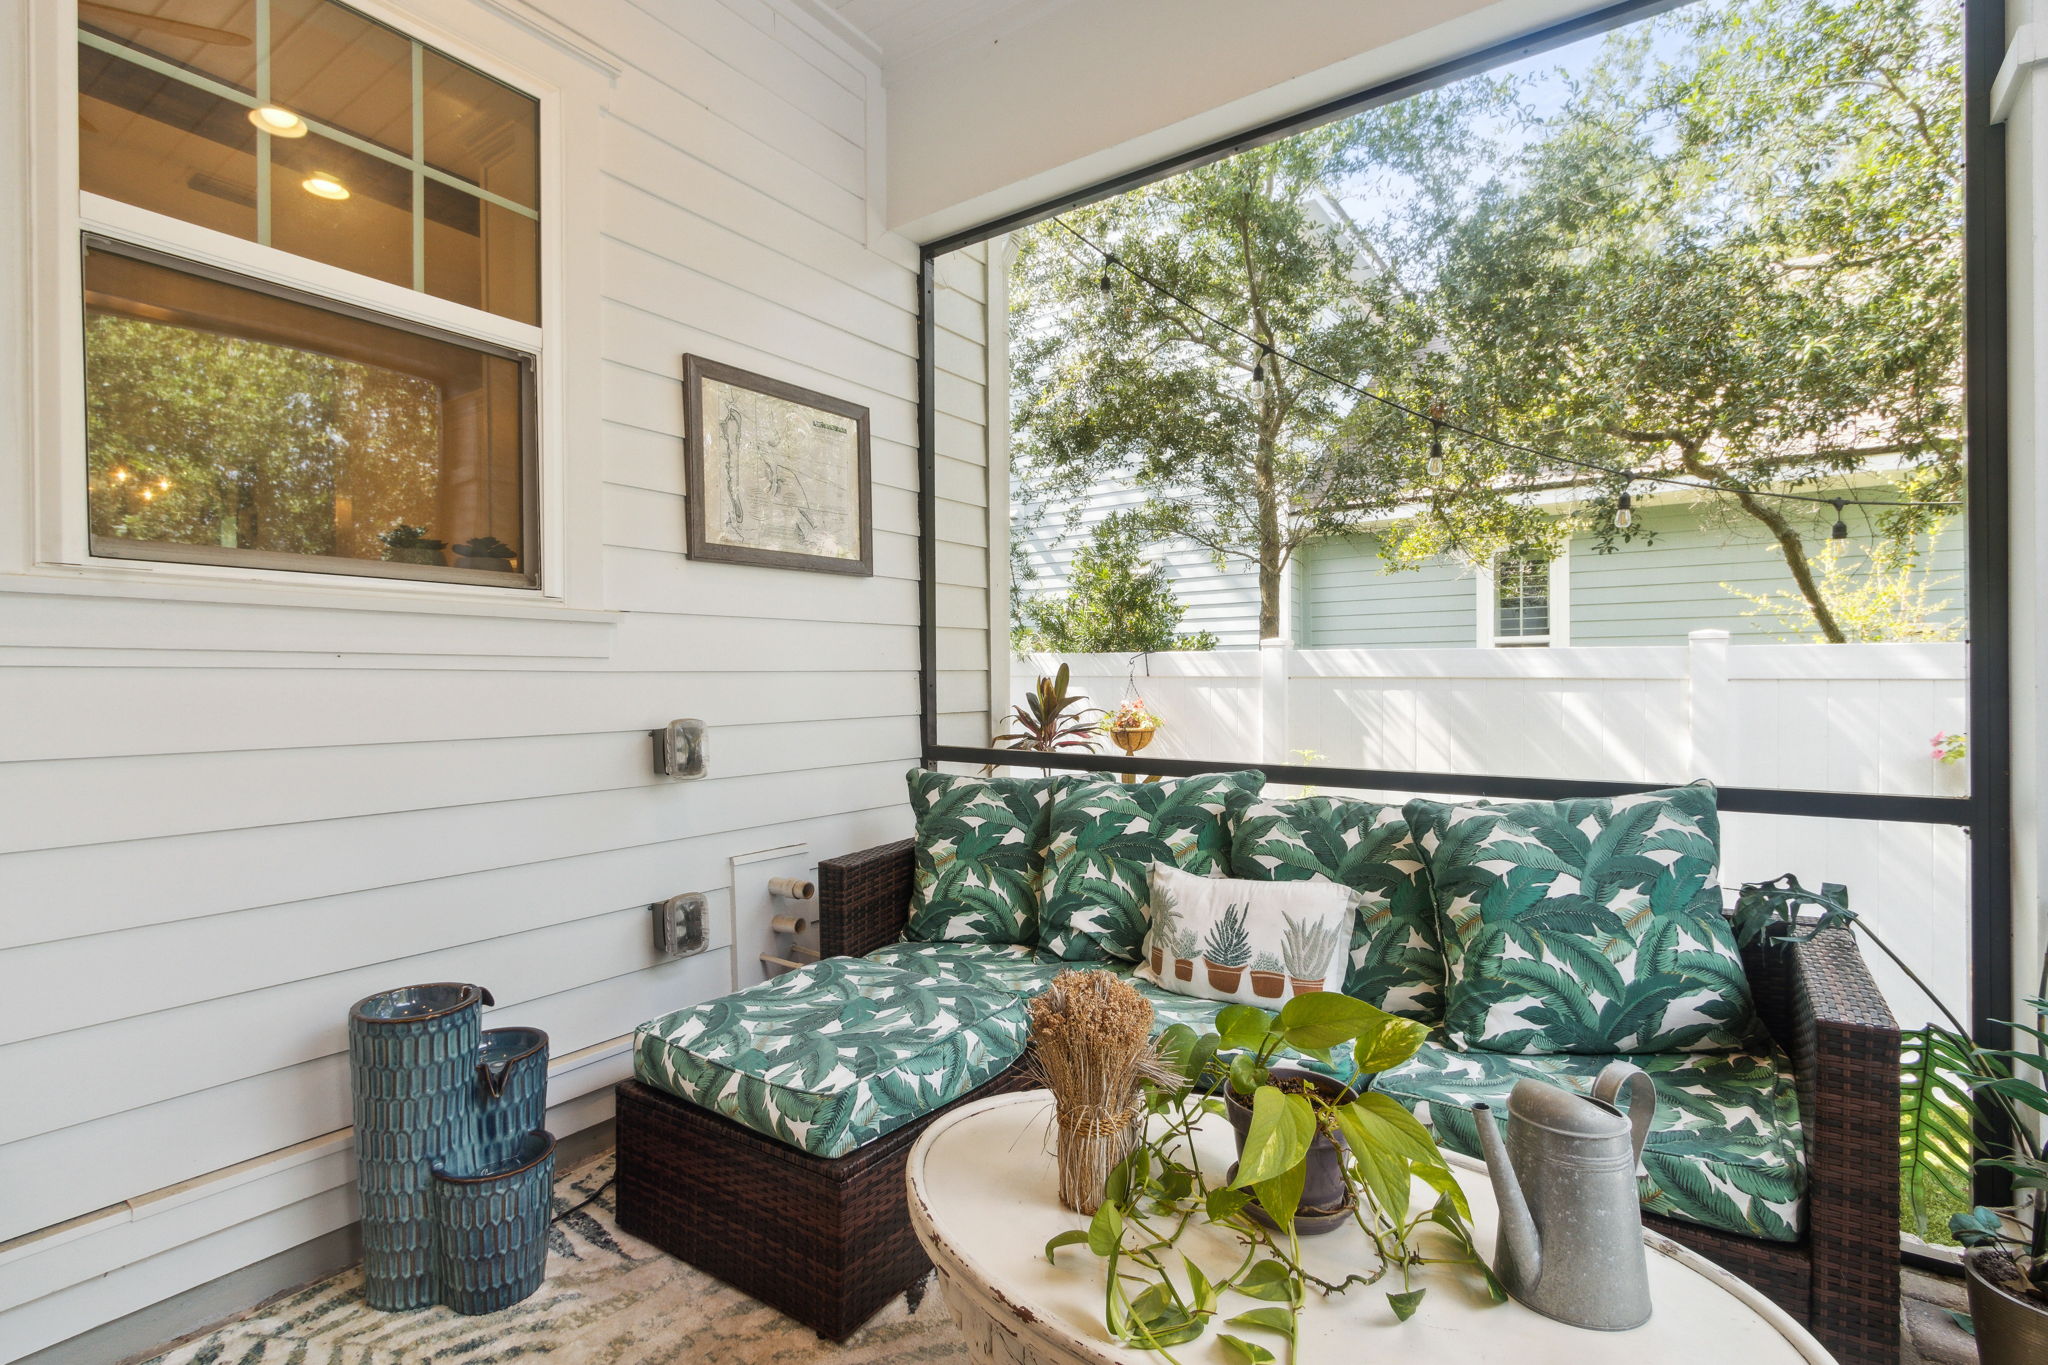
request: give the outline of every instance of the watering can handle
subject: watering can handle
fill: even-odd
[[[1604,1067],[1593,1082],[1592,1093],[1595,1098],[1620,1108],[1619,1097],[1625,1089],[1628,1095],[1627,1112],[1631,1122],[1634,1153],[1639,1164],[1654,1115],[1656,1102],[1653,1082],[1647,1074],[1631,1063],[1616,1060]]]

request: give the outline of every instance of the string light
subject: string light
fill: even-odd
[[[1441,404],[1432,404],[1430,416],[1431,428],[1426,468],[1429,479],[1438,480],[1443,478],[1445,471],[1445,461],[1441,438],[1443,410]]]
[[[1617,529],[1626,530],[1632,526],[1633,520],[1632,496],[1625,486],[1617,497],[1614,523]]]
[[[1843,517],[1844,499],[1837,498],[1832,501],[1836,517],[1831,533],[1831,540],[1847,540],[1849,533],[1848,528]]]
[[[1110,270],[1115,263],[1114,255],[1105,254],[1103,261],[1103,266],[1098,285],[1100,294],[1106,298],[1113,292],[1113,283]]]
[[[1149,290],[1219,328],[1260,348],[1251,374],[1254,385],[1264,383],[1264,359],[1281,361],[1377,404],[1504,450],[1533,457],[1537,461],[1579,469],[1596,475],[1613,476],[1614,468],[1513,442],[1492,433],[1448,421],[1439,421],[1399,400],[1352,383],[1302,358],[1276,348],[1171,290],[1136,267],[1118,261],[1121,268]],[[1634,473],[1629,478],[1706,493],[1743,492],[1749,496],[1837,507],[1853,504],[1860,507],[1954,509],[1957,503],[1907,500],[1843,499],[1822,495],[1763,488],[1732,489],[1666,474]],[[1056,215],[1049,220],[1107,262],[1113,259],[1109,251]],[[1633,521],[1630,494],[1624,489],[1616,503],[1615,525],[1625,530]],[[1437,337],[1424,350],[1437,355]],[[1842,537],[1846,537],[1846,525],[1838,520]]]

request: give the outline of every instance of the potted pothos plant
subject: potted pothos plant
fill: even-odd
[[[1276,1015],[1250,1005],[1227,1005],[1206,1034],[1177,1023],[1160,1034],[1156,1048],[1174,1079],[1148,1087],[1145,1132],[1129,1157],[1111,1172],[1104,1201],[1086,1228],[1061,1233],[1046,1244],[1049,1260],[1068,1246],[1082,1246],[1106,1262],[1105,1324],[1119,1343],[1166,1353],[1219,1327],[1218,1341],[1239,1365],[1264,1365],[1277,1359],[1274,1349],[1239,1333],[1250,1332],[1292,1344],[1305,1297],[1394,1282],[1384,1291],[1398,1320],[1417,1312],[1427,1291],[1415,1278],[1426,1264],[1458,1266],[1497,1304],[1507,1296],[1473,1245],[1467,1199],[1429,1131],[1396,1100],[1371,1090],[1373,1077],[1411,1058],[1426,1036],[1426,1027],[1331,991],[1294,997]],[[1363,1230],[1366,1260],[1340,1283],[1326,1280],[1303,1268],[1299,1237],[1349,1224]],[[1233,1114],[1239,1159],[1227,1174],[1203,1169],[1192,1153],[1191,1133],[1204,1116]],[[1232,1235],[1244,1248],[1234,1267],[1220,1273],[1183,1252],[1170,1264],[1177,1243],[1197,1218]],[[1347,1048],[1358,1078],[1348,1085],[1274,1062],[1288,1050],[1327,1066]],[[1225,1317],[1224,1292],[1232,1290],[1263,1305]],[[1433,1228],[1449,1246],[1424,1247],[1418,1234]],[[1412,1198],[1416,1180],[1436,1196],[1424,1206]]]

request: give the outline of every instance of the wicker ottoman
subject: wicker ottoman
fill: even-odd
[[[927,1125],[951,1104],[836,1159],[812,1156],[640,1082],[629,1080],[617,1086],[617,1212],[620,1227],[789,1315],[832,1341],[844,1341],[885,1304],[920,1280],[931,1268],[909,1223],[904,1184],[909,1149]],[[1034,1086],[1020,1063],[953,1103]]]

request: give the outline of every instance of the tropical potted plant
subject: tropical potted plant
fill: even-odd
[[[1325,987],[1325,974],[1345,932],[1345,921],[1331,918],[1318,923],[1305,923],[1285,915],[1281,949],[1286,968],[1295,994],[1323,991]]]
[[[389,562],[439,566],[443,564],[444,541],[427,537],[427,528],[400,522],[377,538],[385,546],[384,559]]]
[[[1207,1034],[1176,1024],[1161,1033],[1156,1049],[1175,1079],[1147,1087],[1148,1120],[1135,1149],[1112,1173],[1089,1228],[1058,1234],[1045,1247],[1050,1259],[1067,1246],[1082,1246],[1107,1262],[1104,1317],[1112,1337],[1126,1345],[1166,1353],[1217,1328],[1228,1359],[1247,1365],[1271,1365],[1276,1351],[1239,1333],[1263,1334],[1291,1345],[1305,1297],[1382,1284],[1399,1320],[1416,1312],[1427,1291],[1414,1278],[1425,1263],[1456,1267],[1497,1304],[1507,1297],[1472,1244],[1468,1201],[1429,1131],[1395,1100],[1371,1091],[1372,1078],[1412,1057],[1428,1030],[1353,998],[1327,991],[1292,999],[1276,1014],[1251,1005],[1226,1006]],[[1367,1260],[1340,1282],[1321,1278],[1302,1264],[1298,1239],[1310,1231],[1347,1223],[1364,1229]],[[1170,1252],[1197,1218],[1234,1235],[1245,1249],[1227,1275]],[[1194,1160],[1189,1138],[1204,1116],[1231,1114],[1239,1160],[1224,1179]],[[1284,1048],[1328,1066],[1338,1048],[1347,1048],[1359,1078],[1347,1087],[1315,1074],[1272,1065]],[[1424,1251],[1416,1235],[1427,1226],[1449,1234],[1455,1254]],[[1223,1319],[1220,1298],[1230,1289],[1265,1305]],[[1411,1197],[1417,1179],[1436,1196],[1426,1204]],[[1314,1209],[1309,1191],[1331,1207]]]
[[[1015,728],[992,738],[990,747],[1045,752],[1073,749],[1096,752],[1100,709],[1084,706],[1085,698],[1075,694],[1071,687],[1069,666],[1063,663],[1052,678],[1040,677],[1021,703],[1014,707],[1009,718]]]
[[[492,536],[482,535],[453,547],[453,553],[458,557],[459,567],[477,570],[505,573],[513,572],[517,553],[515,549]]]
[[[1247,905],[1231,903],[1211,926],[1203,946],[1203,955],[1207,963],[1207,980],[1212,989],[1228,994],[1238,991],[1245,965],[1250,957],[1250,946],[1246,927]]]
[[[1253,994],[1258,997],[1277,1000],[1285,991],[1288,979],[1284,964],[1280,958],[1270,953],[1261,953],[1252,961],[1248,975]]]

